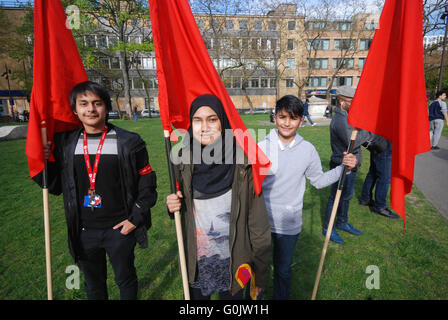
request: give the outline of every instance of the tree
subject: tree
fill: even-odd
[[[122,87],[125,103],[125,110],[129,117],[132,115],[132,108],[130,90],[130,71],[131,65],[130,56],[135,44],[141,42],[136,40],[140,35],[148,30],[149,17],[148,2],[145,0],[76,0],[75,4],[86,14],[82,16],[83,22],[80,29],[76,31],[80,49],[85,64],[89,67],[96,67],[96,71],[106,72],[105,68],[97,68],[101,65],[100,61],[101,57],[113,59],[118,58],[119,69],[121,72],[121,80],[114,79],[113,83],[109,81],[109,87]],[[104,43],[105,35],[108,40]],[[148,38],[144,35],[144,39]]]

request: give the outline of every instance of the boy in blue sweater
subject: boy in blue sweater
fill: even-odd
[[[305,140],[296,132],[303,120],[304,107],[302,101],[295,96],[287,95],[276,102],[274,119],[277,129],[273,129],[265,139],[258,144],[273,164],[263,183],[263,191],[271,227],[271,234],[273,242],[274,284],[274,299],[284,300],[289,299],[291,266],[294,249],[302,226],[302,216],[303,198],[306,186],[305,178],[309,179],[311,184],[318,189],[325,187],[337,182],[343,170],[343,165],[347,166],[349,170],[355,167],[357,162],[356,157],[352,154],[344,153],[342,164],[331,170],[324,173],[322,169],[320,158],[314,146],[309,142]]]

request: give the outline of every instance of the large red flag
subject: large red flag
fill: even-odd
[[[34,34],[33,87],[31,96],[30,113],[27,136],[26,151],[31,178],[44,169],[44,161],[41,136],[41,127],[46,126],[48,141],[51,141],[55,132],[75,129],[81,125],[71,110],[69,103],[69,94],[72,88],[78,83],[88,80],[74,39],[71,30],[66,27],[66,16],[60,0],[34,0]]]
[[[165,130],[171,130],[171,125],[178,129],[188,130],[189,124],[189,106],[196,97],[203,94],[213,94],[221,100],[238,144],[243,148],[252,165],[255,191],[258,195],[261,191],[262,182],[270,166],[269,160],[259,148],[247,131],[211,60],[187,0],[149,0],[151,19],[157,66],[157,73],[159,84],[159,102],[162,124]]]
[[[423,32],[422,28],[423,10],[422,0],[386,0],[379,23],[379,27],[375,33],[356,93],[349,111],[348,120],[350,125],[370,131],[384,137],[392,142],[391,205],[405,221],[405,195],[411,192],[414,174],[414,161],[417,154],[430,151],[428,113],[423,62]]]

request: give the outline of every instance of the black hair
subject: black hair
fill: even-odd
[[[90,81],[86,81],[77,84],[73,88],[70,93],[70,106],[73,112],[76,110],[76,100],[79,94],[84,94],[87,90],[99,96],[105,104],[107,112],[112,111],[112,107],[111,100],[110,96],[106,88],[95,82]]]
[[[304,110],[304,106],[302,101],[298,98],[296,96],[290,95],[285,95],[277,101],[275,108],[275,114],[278,114],[279,111],[284,110],[291,116],[294,115],[294,116],[303,117]]]
[[[436,92],[435,99],[437,99],[442,95],[445,93],[446,94],[447,94],[447,90],[440,90]]]

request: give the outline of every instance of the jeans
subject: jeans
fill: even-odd
[[[89,300],[107,300],[108,296],[106,283],[107,277],[106,252],[115,273],[115,281],[120,290],[120,298],[123,300],[133,300],[137,299],[138,282],[136,272],[134,265],[134,250],[136,243],[134,233],[126,235],[122,235],[119,229],[89,229],[83,228],[80,237],[83,254],[78,262],[80,268],[83,272],[85,280],[85,288]]]
[[[314,124],[312,120],[311,119],[310,115],[308,115],[310,114],[306,115],[306,117],[312,126]]]
[[[365,179],[362,190],[361,200],[368,202],[367,201],[373,200],[373,190],[376,185],[375,194],[375,200],[374,205],[376,208],[383,209],[387,207],[386,197],[389,190],[391,178],[391,170],[392,150],[391,145],[388,149],[378,154],[371,153],[370,158],[370,166],[369,171]]]
[[[339,204],[336,215],[335,221],[335,225],[339,225],[344,224],[348,222],[348,213],[350,200],[352,199],[354,192],[355,180],[357,172],[352,170],[349,174],[346,175],[345,182],[343,187]],[[325,215],[324,228],[327,228],[329,223],[333,206],[334,200],[335,200],[338,186],[338,181],[332,185],[330,195],[327,204]],[[330,168],[332,169],[338,165],[330,162]]]
[[[444,125],[444,120],[440,119],[435,119],[437,120],[431,120],[430,123],[430,139],[431,147],[437,146],[438,142],[439,142]]]
[[[288,300],[290,295],[291,275],[291,266],[295,247],[299,234],[295,235],[287,235],[272,233],[271,235],[273,243],[273,254],[274,276],[274,300]]]

